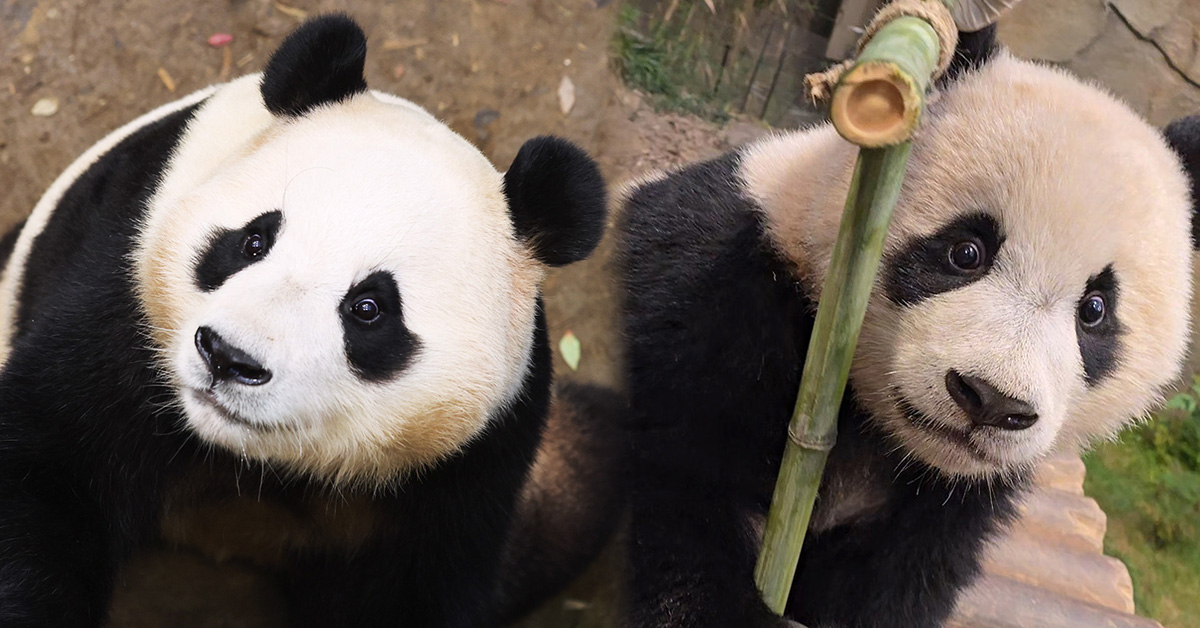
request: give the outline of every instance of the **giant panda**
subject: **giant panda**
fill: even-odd
[[[784,618],[774,616],[758,598],[753,572],[818,304],[857,153],[829,124],[768,137],[706,162],[641,180],[626,193],[618,231],[633,427],[629,627],[636,628],[728,627],[929,628],[944,624],[960,592],[978,573],[982,547],[1011,518],[1038,460],[1111,435],[1156,405],[1178,375],[1187,344],[1195,199],[1187,181],[1200,179],[1200,118],[1183,119],[1167,129],[1166,138],[1106,92],[1058,70],[1015,59],[996,45],[993,29],[963,36],[956,58],[923,114],[856,350],[838,425]]]
[[[364,34],[350,18],[335,14],[308,21],[285,39],[262,73],[209,88],[148,113],[98,142],[56,180],[17,234],[5,239],[0,309],[0,626],[98,626],[104,622],[116,574],[133,549],[162,542],[278,569],[291,626],[496,626],[563,582],[595,552],[620,510],[615,470],[620,447],[605,423],[619,407],[611,393],[594,387],[565,387],[552,403],[551,362],[539,288],[548,269],[583,259],[597,246],[606,218],[605,186],[596,165],[580,148],[548,136],[526,142],[505,174],[498,173],[480,152],[416,104],[366,89]]]

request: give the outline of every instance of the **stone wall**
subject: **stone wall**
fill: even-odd
[[[1083,77],[1094,79],[1122,98],[1156,125],[1164,125],[1175,118],[1200,112],[1200,0],[1025,0],[1000,22],[1000,37],[1017,56],[1060,64]]]

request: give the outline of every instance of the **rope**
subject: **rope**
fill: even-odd
[[[880,9],[866,27],[857,44],[856,55],[862,51],[865,46],[882,27],[898,17],[907,16],[923,19],[931,25],[938,37],[939,43],[939,52],[937,66],[932,76],[933,81],[941,76],[951,64],[958,40],[958,29],[950,9],[940,0],[896,0]],[[815,102],[829,100],[840,77],[854,65],[854,60],[850,59],[821,72],[810,74],[804,78],[810,98]]]

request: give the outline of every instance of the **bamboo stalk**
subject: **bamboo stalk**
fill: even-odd
[[[886,148],[863,147],[859,152],[829,270],[825,278],[792,419],[754,577],[768,608],[781,616],[785,609],[826,460],[835,441],[838,415],[852,359],[894,205],[898,198],[911,147],[908,139],[920,113],[924,90],[930,80],[937,58],[939,42],[931,27],[919,18],[900,17],[881,28],[864,49],[856,65],[840,81],[833,97],[848,100],[841,116],[832,119],[845,138],[848,130],[877,127],[862,121],[879,118],[879,111],[896,113],[896,99],[878,96],[889,88],[909,90],[898,99],[902,130]],[[854,80],[855,72],[864,66],[886,69],[882,74],[867,73],[866,80]],[[870,84],[881,79],[885,85]]]

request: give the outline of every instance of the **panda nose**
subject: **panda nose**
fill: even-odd
[[[1033,406],[1026,402],[1006,395],[984,379],[959,373],[954,370],[949,370],[945,377],[946,388],[950,395],[976,426],[988,426],[1013,431],[1024,430],[1036,423],[1038,417]]]
[[[214,378],[214,382],[231,380],[246,385],[255,386],[267,383],[272,377],[271,373],[246,353],[228,343],[215,330],[203,325],[196,331],[195,342],[197,350]]]

